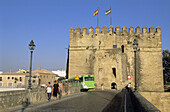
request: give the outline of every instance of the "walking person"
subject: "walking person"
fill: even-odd
[[[65,83],[65,95],[67,96],[68,95],[69,85],[66,81]]]
[[[63,85],[60,80],[59,83],[59,99],[60,99],[62,95]]]
[[[130,92],[131,82],[129,82],[126,87],[127,91]]]
[[[49,102],[51,99],[52,88],[50,84],[50,82],[48,82],[48,85],[46,89],[45,93],[47,93],[48,99]]]
[[[55,96],[56,98],[57,100],[57,94],[59,90],[59,86],[57,82],[58,81],[54,81],[54,84],[52,90],[54,98]]]

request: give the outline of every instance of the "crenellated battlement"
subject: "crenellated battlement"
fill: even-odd
[[[125,26],[122,27],[118,26],[115,27],[111,26],[108,28],[104,25],[102,28],[98,26],[94,28],[92,26],[89,28],[83,27],[82,29],[79,27],[78,26],[75,30],[72,26],[70,29],[70,46],[100,46],[100,48],[110,49],[114,46],[112,45],[117,45],[117,48],[120,48],[122,44],[123,45],[131,45],[134,39],[137,39],[140,44],[141,47],[156,47],[161,46],[161,29],[159,26],[155,29],[152,25],[150,28],[145,27],[141,28],[138,25],[136,28],[132,27],[132,26],[128,28]]]
[[[156,32],[160,34],[161,34],[161,28],[158,26],[156,29],[155,31],[155,29],[152,25],[149,29],[145,26],[142,28],[141,28],[138,26],[134,29],[135,28],[131,26],[129,29],[129,32],[127,32],[127,27],[125,26],[122,27],[122,31],[121,28],[119,25],[115,27],[115,29],[114,31],[114,27],[111,25],[108,29],[105,25],[101,28],[99,26],[96,27],[94,32],[94,28],[92,26],[87,30],[86,26],[85,28],[84,26],[81,31],[81,28],[78,26],[76,29],[76,31],[72,26],[70,29],[70,33],[76,33],[81,34],[79,33],[84,34],[92,34],[90,35],[95,34],[102,33],[107,34],[107,33],[111,34],[115,33],[114,34],[126,33],[133,34],[137,34],[144,33],[142,34],[149,33],[156,33]],[[103,29],[101,30],[99,29]],[[141,30],[142,29],[142,32]]]

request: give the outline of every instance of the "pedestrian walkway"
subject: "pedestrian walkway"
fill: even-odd
[[[54,100],[54,99],[49,102],[50,101],[42,102],[43,103],[30,104],[28,107],[24,108],[19,107],[14,109],[3,111],[6,112],[31,112],[37,109],[38,108],[40,108],[46,106],[53,105],[53,104],[68,100],[69,99],[76,98],[76,97],[85,95],[87,93],[76,93],[78,94],[67,95],[69,96],[64,96],[60,99],[58,99]]]

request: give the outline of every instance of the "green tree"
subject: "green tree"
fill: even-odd
[[[56,81],[60,81],[66,79],[65,77],[61,77]]]
[[[16,83],[18,80],[19,79],[15,77],[14,81],[15,79],[14,83]]]
[[[164,83],[169,82],[170,82],[170,51],[168,50],[163,50],[163,67],[164,79]]]

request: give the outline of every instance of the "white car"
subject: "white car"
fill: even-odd
[[[43,84],[42,83],[41,88],[46,88],[47,86],[47,84]]]

